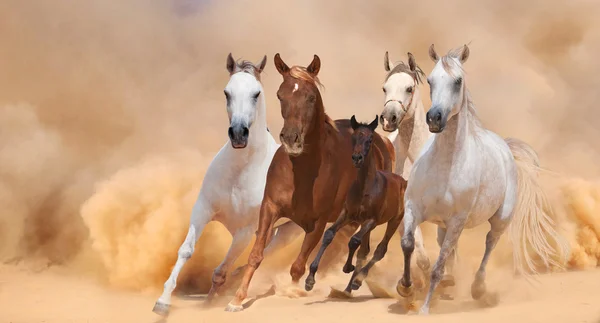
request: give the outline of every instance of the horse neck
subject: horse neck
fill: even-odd
[[[315,105],[317,112],[312,120],[310,127],[310,132],[306,134],[305,140],[306,150],[306,155],[314,156],[316,154],[323,154],[324,141],[326,140],[326,125],[328,117],[325,112],[324,107],[321,97],[319,93]]]
[[[478,118],[471,112],[469,107],[472,103],[468,91],[465,84],[463,87],[463,99],[458,113],[448,120],[446,127],[442,133],[436,135],[434,143],[434,148],[439,153],[443,153],[450,155],[460,151],[461,149],[465,147],[465,143],[474,132],[478,126],[475,118]]]
[[[419,87],[415,87],[414,99],[412,100],[410,109],[413,109],[414,113],[411,117],[403,120],[399,127],[399,133],[396,140],[401,140],[403,144],[402,146],[407,148],[407,154],[410,160],[415,161],[419,154],[421,149],[432,133],[429,132],[426,122],[424,107],[421,99]]]
[[[373,156],[373,147],[371,147],[367,155],[363,164],[359,169],[358,174],[356,180],[360,189],[361,195],[367,190],[369,190],[376,178],[377,171]]]

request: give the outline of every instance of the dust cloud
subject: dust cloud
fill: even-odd
[[[561,180],[548,181],[561,230],[568,234],[574,249],[568,267],[578,269],[596,267],[600,258],[600,170],[596,163],[600,159],[598,94],[600,83],[595,55],[600,49],[599,3],[590,1],[418,1],[242,1],[191,0],[149,1],[4,0],[0,5],[0,179],[0,259],[19,261],[39,260],[47,266],[80,262],[79,268],[102,265],[94,270],[112,286],[140,291],[160,288],[176,258],[176,252],[187,231],[190,211],[211,158],[226,141],[227,121],[222,91],[228,79],[224,64],[227,53],[257,62],[265,53],[269,60],[263,78],[267,101],[269,127],[275,135],[283,125],[274,91],[282,80],[272,65],[272,57],[278,51],[289,65],[308,65],[314,53],[320,55],[325,108],[333,119],[351,117],[368,120],[382,111],[383,53],[388,50],[392,60],[406,60],[406,52],[411,51],[426,72],[433,68],[426,51],[432,42],[440,52],[470,42],[471,56],[465,66],[468,84],[484,124],[501,135],[524,139],[539,152],[543,167],[558,173]],[[207,291],[212,271],[225,254],[232,237],[218,224],[210,224],[198,243],[195,254],[179,279]],[[473,268],[482,256],[485,227],[468,233],[461,244],[461,255]],[[511,266],[511,256],[506,241],[502,241],[491,263],[494,267]],[[425,234],[432,258],[436,253],[434,230],[426,225]],[[399,243],[395,239],[386,260],[399,261]],[[292,260],[287,258],[278,267],[287,270]],[[422,95],[426,108],[430,102],[425,88]],[[238,264],[247,258],[247,249]]]

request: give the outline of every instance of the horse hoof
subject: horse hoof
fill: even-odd
[[[310,291],[314,288],[315,282],[315,281],[314,277],[310,276],[309,275],[306,279],[305,284],[305,289],[306,291]]]
[[[347,274],[348,273],[350,273],[354,271],[355,270],[355,266],[351,264],[346,264],[343,268],[343,272]]]
[[[398,284],[396,288],[397,291],[399,295],[405,298],[409,298],[413,296],[413,290],[412,286],[406,287],[401,284]]]
[[[419,311],[419,315],[429,315],[429,308],[421,307],[421,309]]]
[[[444,288],[447,287],[451,287],[455,286],[455,281],[454,276],[450,275],[444,275],[444,276],[440,282],[440,286]]]
[[[152,311],[157,314],[165,317],[168,316],[170,307],[170,304],[165,304],[158,301],[157,301],[154,306]]]
[[[481,281],[481,282],[476,281],[472,284],[471,289],[471,294],[474,300],[479,300],[485,295],[486,291],[486,287],[485,282]]]
[[[231,303],[230,303],[226,306],[225,311],[228,312],[239,312],[243,310],[243,306],[239,305],[235,305]]]

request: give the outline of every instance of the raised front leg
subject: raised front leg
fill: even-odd
[[[243,310],[242,303],[247,296],[248,287],[255,271],[260,265],[263,259],[263,254],[267,241],[272,234],[273,226],[279,215],[280,211],[277,206],[265,199],[261,207],[259,220],[259,224],[254,245],[248,259],[248,263],[240,286],[238,289],[234,298],[227,306],[225,310],[231,312],[235,312]]]
[[[326,249],[332,242],[337,232],[349,222],[347,215],[346,210],[344,209],[334,224],[328,229],[325,232],[319,252],[310,266],[309,270],[309,274],[305,281],[305,287],[306,291],[310,291],[313,289],[315,282],[315,275],[318,269],[319,264],[322,256]]]
[[[456,246],[461,233],[462,233],[467,216],[467,214],[457,214],[451,217],[452,221],[446,224],[447,229],[445,237],[441,247],[439,256],[434,266],[431,274],[430,287],[424,303],[420,310],[421,314],[429,314],[430,305],[433,295],[438,285],[441,281],[447,259]]]
[[[370,236],[371,232],[376,226],[376,220],[368,220],[361,226],[361,230],[351,238],[350,244],[354,246],[356,242],[360,243],[360,248],[357,255],[357,263],[356,268],[353,268],[353,273],[344,292],[347,294],[350,294],[352,290],[352,282],[363,267],[369,252],[370,252]],[[352,259],[353,258],[349,257],[350,266],[352,266],[351,263]],[[349,252],[353,254],[353,251]]]
[[[359,246],[362,246],[363,237],[368,234],[370,239],[370,232],[375,226],[375,220],[369,220],[361,225],[361,229],[351,238],[348,244],[349,251],[347,260],[343,268],[343,273],[348,273],[352,272],[356,269],[352,262],[354,255]],[[362,249],[363,254],[361,254],[363,260],[365,260],[369,252],[369,240],[366,245],[366,248]]]
[[[386,230],[384,236],[382,240],[378,245],[371,260],[362,268],[351,283],[353,290],[358,290],[362,284],[363,281],[368,275],[369,270],[379,261],[384,257],[387,251],[388,246],[389,242],[398,228],[400,224],[402,217],[392,219],[392,220],[388,222]]]
[[[253,233],[252,226],[250,226],[236,231],[233,235],[232,243],[223,261],[214,271],[212,278],[212,285],[207,297],[206,304],[209,305],[218,294],[219,290],[225,283],[230,266],[235,263],[235,262],[249,244]]]
[[[208,202],[200,194],[192,210],[191,220],[187,235],[178,252],[178,258],[167,281],[164,284],[164,289],[162,295],[159,297],[154,306],[153,311],[157,314],[164,316],[168,316],[171,303],[171,295],[176,286],[177,279],[180,272],[184,265],[192,255],[194,251],[195,245],[203,230],[207,223],[213,219],[214,213]]]

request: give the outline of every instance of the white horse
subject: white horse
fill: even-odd
[[[266,175],[272,159],[279,146],[268,130],[266,120],[266,107],[263,89],[260,80],[260,75],[266,64],[266,55],[257,66],[247,61],[236,63],[230,53],[227,58],[227,69],[230,74],[230,79],[224,90],[227,102],[227,111],[230,122],[228,142],[222,147],[209,166],[197,199],[192,211],[189,230],[185,239],[178,252],[178,258],[169,278],[164,285],[164,290],[153,309],[156,314],[168,315],[172,293],[175,288],[178,275],[186,261],[192,256],[195,245],[207,223],[214,220],[222,223],[233,236],[232,244],[223,261],[214,271],[212,279],[212,286],[207,298],[208,303],[217,295],[220,287],[224,284],[230,268],[248,245],[258,226],[258,219],[266,182]],[[291,221],[279,226],[265,252],[272,251],[290,242],[303,231]]]
[[[394,146],[396,157],[396,167],[393,172],[408,180],[413,164],[427,140],[432,136],[427,127],[423,105],[420,92],[420,85],[425,75],[410,52],[408,54],[408,65],[401,61],[394,64],[390,62],[388,52],[384,56],[384,68],[387,73],[382,89],[384,93],[384,109],[380,117],[383,130],[391,133],[388,137]],[[417,254],[417,264],[422,271],[427,274],[430,266],[429,259],[424,248],[422,234],[420,229],[417,225],[415,232],[415,238]],[[399,234],[403,235],[404,227],[402,224],[399,228]]]
[[[428,314],[433,293],[442,279],[447,259],[454,249],[463,229],[476,227],[488,221],[492,227],[487,235],[485,252],[471,288],[472,297],[479,300],[486,292],[485,282],[486,266],[491,252],[504,232],[508,229],[513,245],[514,258],[517,271],[524,274],[538,273],[539,266],[561,266],[556,256],[568,256],[569,246],[555,230],[552,219],[544,212],[546,198],[537,181],[537,155],[529,145],[514,139],[504,140],[496,134],[484,128],[477,117],[469,92],[466,87],[462,66],[470,55],[467,45],[451,51],[440,59],[432,45],[429,50],[430,57],[436,64],[428,79],[431,89],[432,106],[426,115],[426,121],[434,137],[427,142],[412,169],[405,197],[405,235],[401,238],[405,262],[404,274],[396,289],[405,298],[413,294],[408,266],[415,245],[414,230],[421,222],[428,221],[438,225],[438,242],[441,248],[439,256],[432,270],[430,287],[424,303],[420,310],[421,314]],[[534,257],[542,263],[533,263]],[[531,256],[530,250],[537,254]]]

